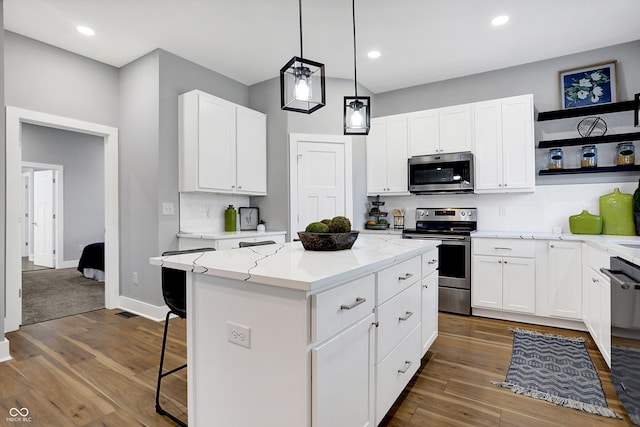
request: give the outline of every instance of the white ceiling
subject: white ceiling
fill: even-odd
[[[376,93],[517,65],[640,39],[640,0],[356,0],[356,21],[358,57],[358,82]],[[4,0],[4,23],[6,29],[119,68],[158,47],[248,85],[278,76],[279,70],[292,56],[299,56],[298,0]],[[353,79],[353,35],[350,0],[302,0],[304,58],[324,63],[327,76]],[[502,27],[492,27],[489,20],[500,14],[510,14],[510,21]],[[97,33],[92,37],[81,36],[75,29],[77,24],[92,27]],[[383,55],[374,61],[366,57],[366,51],[378,49]]]

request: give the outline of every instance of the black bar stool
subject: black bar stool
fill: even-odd
[[[181,426],[187,427],[187,424],[162,408],[160,404],[161,382],[164,377],[171,374],[186,368],[186,364],[165,372],[163,372],[167,337],[170,315],[173,314],[185,320],[187,315],[186,300],[186,271],[162,267],[162,292],[164,300],[169,309],[166,316],[164,330],[160,362],[158,374],[155,406],[156,412],[169,418]],[[175,251],[168,251],[163,253],[162,256],[166,256],[210,251],[214,251],[214,248],[200,248],[198,249]]]

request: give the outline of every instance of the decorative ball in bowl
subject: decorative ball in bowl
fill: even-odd
[[[358,236],[359,232],[357,231],[349,231],[351,232],[337,233],[329,233],[298,232],[298,235],[303,246],[306,250],[321,251],[333,251],[349,249],[352,247]]]

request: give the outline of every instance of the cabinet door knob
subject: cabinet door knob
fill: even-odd
[[[347,305],[344,304],[340,306],[340,309],[343,310],[350,310],[365,302],[366,300],[365,298],[357,297],[356,298],[355,302],[352,303]]]

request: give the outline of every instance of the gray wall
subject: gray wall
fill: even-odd
[[[162,50],[156,50],[120,69],[120,198],[121,250],[120,259],[121,295],[157,306],[163,305],[160,283],[160,270],[148,262],[149,257],[156,256],[166,250],[177,249],[177,234],[179,230],[179,214],[162,216],[162,202],[174,203],[177,211],[178,203],[178,95],[196,88],[246,106],[249,98],[247,87],[224,76]],[[139,284],[135,285],[132,279],[134,272],[138,273]]]
[[[105,214],[104,139],[100,137],[29,124],[22,124],[22,161],[63,165],[63,181],[64,233],[63,261],[78,260],[82,252],[79,248],[91,243],[104,241]]]
[[[260,208],[260,215],[267,221],[269,229],[287,230],[290,234],[300,230],[288,230],[289,224],[289,154],[288,133],[306,133],[343,135],[343,96],[354,95],[353,81],[342,79],[326,78],[326,105],[312,114],[307,114],[281,111],[279,78],[275,78],[250,87],[250,107],[266,113],[267,117],[268,141],[267,154],[268,162],[267,197],[251,197],[251,204]],[[365,137],[355,135],[352,139],[354,219],[363,218],[367,209],[366,202],[365,150]],[[364,88],[359,87],[358,95],[365,96],[372,94]],[[375,108],[375,101],[372,101],[372,108]],[[355,226],[360,221],[353,221]]]
[[[617,59],[619,100],[632,100],[634,94],[640,92],[640,40],[628,43],[504,69],[378,94],[375,99],[375,107],[372,111],[375,117],[498,98],[530,93],[534,94],[535,107],[538,111],[561,110],[558,75],[559,71]]]
[[[6,105],[117,127],[118,123],[118,70],[114,67],[98,62],[5,30],[5,67]]]

